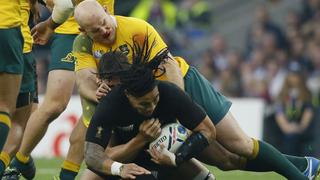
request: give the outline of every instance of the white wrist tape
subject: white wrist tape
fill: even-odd
[[[115,161],[115,162],[112,163],[111,168],[111,174],[114,175],[118,175],[119,177],[120,173],[120,169],[122,165],[123,167],[123,164]]]
[[[69,17],[72,13],[74,9],[74,7],[72,1],[73,0],[54,0],[54,5],[52,13],[52,19],[55,23],[60,24],[64,23]]]

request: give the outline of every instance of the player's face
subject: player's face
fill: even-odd
[[[157,86],[154,89],[145,95],[141,97],[135,97],[129,94],[127,94],[127,96],[131,105],[141,114],[145,116],[151,116],[153,113],[159,101],[159,92]]]
[[[93,22],[89,24],[85,29],[86,32],[90,38],[97,42],[108,45],[113,44],[115,40],[116,28],[115,22],[109,14],[104,13],[91,21]]]

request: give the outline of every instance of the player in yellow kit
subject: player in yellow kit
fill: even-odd
[[[10,1],[1,1],[0,4],[0,48],[0,116],[0,150],[1,152],[6,141],[11,125],[11,119],[15,111],[18,93],[19,93],[20,87],[24,66],[22,51],[23,49],[23,39],[20,28],[22,21],[21,17],[20,4],[20,0],[14,0]],[[5,167],[10,161],[8,155],[0,156],[1,161],[0,166],[0,176],[1,176]]]
[[[62,113],[66,107],[72,94],[75,81],[74,71],[74,60],[71,54],[72,46],[74,38],[79,34],[79,27],[72,16],[68,20],[56,29],[51,39],[51,61],[49,67],[49,73],[46,93],[43,102],[39,108],[30,116],[20,148],[12,164],[12,167],[16,167],[22,174],[25,178],[29,179],[33,178],[35,173],[32,161],[30,157],[31,152],[44,136],[47,129],[48,125]],[[66,159],[63,164],[60,174],[61,179],[75,178],[80,168],[80,165],[83,159],[83,143],[77,139],[82,137],[77,135],[79,133],[72,133],[73,135],[70,139],[71,145]],[[96,0],[108,9],[113,14],[113,8],[114,0]]]
[[[22,20],[21,31],[24,39],[23,52],[23,57],[24,67],[20,90],[17,100],[16,107],[17,109],[13,115],[12,122],[13,125],[8,137],[7,141],[1,153],[0,157],[0,164],[7,164],[17,151],[20,145],[22,138],[24,129],[27,121],[31,113],[33,107],[33,103],[35,103],[34,106],[36,108],[38,102],[37,98],[36,87],[35,62],[34,57],[32,53],[32,39],[30,31],[28,24],[30,13],[30,6],[36,6],[36,1],[29,2],[28,0],[21,0],[20,4],[21,10],[21,16]],[[4,171],[3,170],[1,165],[1,167],[0,172]],[[7,162],[3,161],[6,158]]]

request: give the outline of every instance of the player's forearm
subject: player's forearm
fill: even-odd
[[[109,157],[112,159],[123,163],[127,162],[131,162],[132,160],[136,158],[137,154],[143,149],[147,142],[139,140],[137,137],[135,137],[125,144],[115,146],[111,147],[108,147],[106,151]]]
[[[98,87],[98,86],[95,81],[94,70],[92,69],[82,69],[84,70],[77,71],[76,74],[76,82],[78,90],[79,93],[81,97],[93,102],[98,103],[98,101],[96,95],[96,91]]]
[[[216,138],[216,131],[215,127],[212,122],[208,116],[206,116],[204,120],[194,129],[191,131],[196,132],[201,132],[204,136],[210,145]]]
[[[175,84],[180,87],[180,88],[184,90],[184,82],[182,74],[177,62],[170,54],[169,59],[168,57],[166,61],[165,59],[165,63],[161,64],[165,69],[165,71],[166,71],[164,75],[167,81],[171,82]]]
[[[45,22],[48,27],[53,30],[60,26],[62,23],[57,23],[53,20],[51,16],[45,21]]]
[[[209,119],[207,115],[206,118],[194,129],[193,130],[194,133],[190,135],[177,151],[175,154],[175,162],[177,166],[188,160],[189,160],[197,155],[201,152],[207,147],[214,141],[216,137],[216,133],[215,128],[210,119]]]
[[[95,91],[91,89],[89,89],[85,87],[78,86],[78,90],[81,97],[82,98],[83,98],[89,101],[94,103],[98,103],[98,101],[95,94]]]
[[[111,174],[111,165],[113,162],[104,152],[104,148],[101,146],[97,144],[90,142],[85,142],[85,148],[84,155],[86,164],[90,167],[97,171],[101,172],[105,174]]]

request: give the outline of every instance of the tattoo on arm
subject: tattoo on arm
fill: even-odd
[[[80,34],[74,39],[73,46],[73,52],[83,53],[92,54],[92,49],[93,43],[92,39],[90,39],[87,35],[81,34]]]
[[[84,157],[85,155],[85,160],[86,164],[95,170],[96,170],[100,172],[107,173],[107,169],[104,166],[104,162],[108,159],[109,159],[104,152],[105,149],[101,146],[97,144],[89,142],[85,142],[85,151]]]

